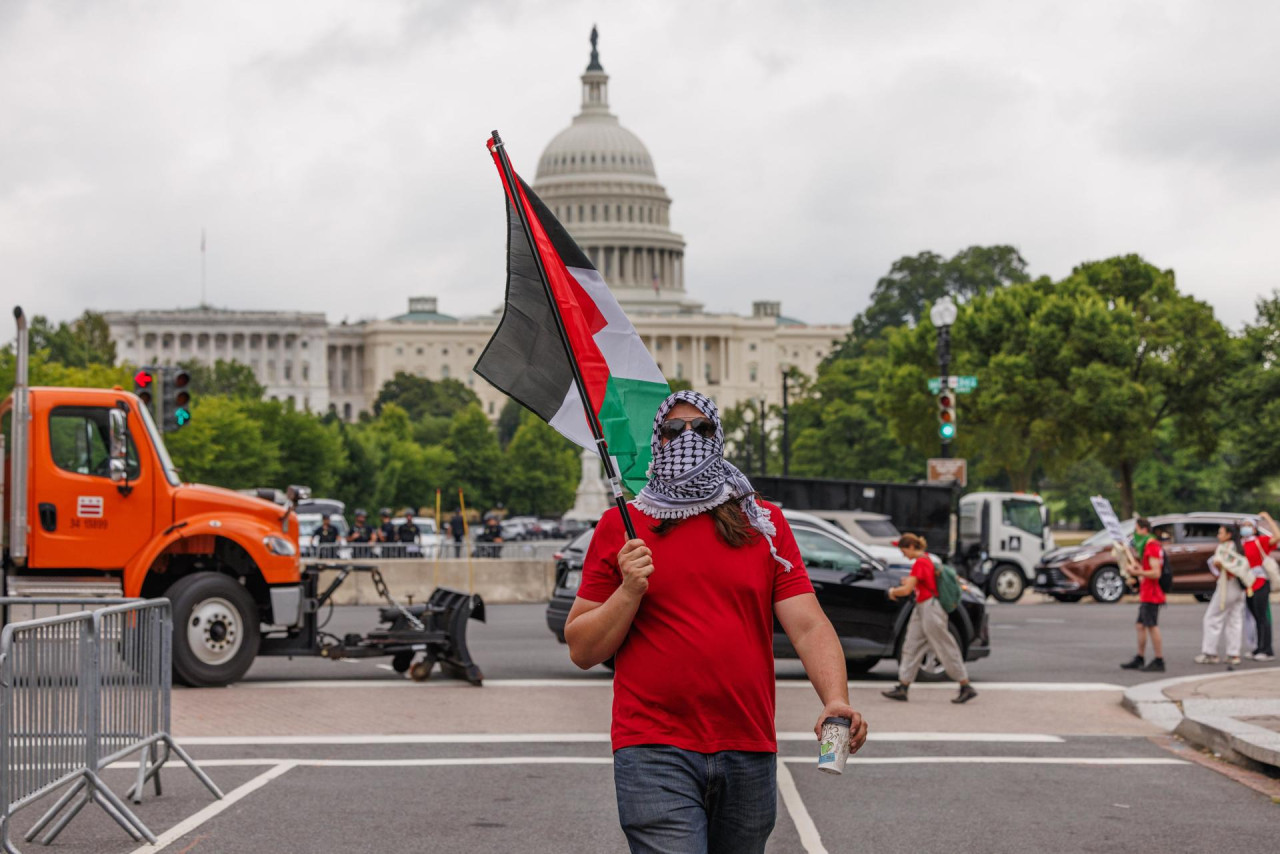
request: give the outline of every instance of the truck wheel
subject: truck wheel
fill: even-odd
[[[1099,603],[1114,603],[1119,601],[1125,593],[1125,582],[1117,567],[1113,566],[1105,566],[1098,569],[1093,575],[1089,582],[1090,593]]]
[[[1206,603],[1210,602],[1212,598],[1212,593],[1207,593],[1199,592],[1194,594],[1195,601],[1202,603]]]
[[[174,627],[173,664],[174,676],[179,682],[194,687],[224,686],[240,679],[250,666],[259,649],[260,629],[257,607],[250,593],[235,578],[216,572],[201,572],[181,578],[164,593],[172,603]]]
[[[988,581],[988,593],[1000,602],[1007,603],[1015,602],[1021,597],[1026,586],[1026,577],[1019,567],[1009,564],[1002,564],[995,569]]]

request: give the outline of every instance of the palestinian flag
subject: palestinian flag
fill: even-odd
[[[668,384],[596,268],[536,194],[517,175],[515,189],[502,177],[507,199],[508,271],[504,312],[498,327],[475,366],[476,372],[583,448],[598,452],[588,417],[596,419],[623,482],[635,493],[647,482],[653,416],[669,391]],[[548,299],[515,204],[522,206],[555,301]],[[571,357],[577,364],[592,411],[586,414],[572,375]],[[563,324],[572,353],[567,352],[557,328],[557,313]],[[488,146],[502,176],[501,154],[491,139]]]

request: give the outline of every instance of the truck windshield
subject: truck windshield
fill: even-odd
[[[1038,536],[1042,534],[1043,526],[1041,511],[1041,505],[1037,502],[1018,500],[1007,500],[1003,506],[1003,523]]]
[[[140,406],[139,411],[156,452],[162,469],[166,478],[171,485],[178,486],[181,482],[177,471],[168,453],[162,438],[153,420],[148,407]]]

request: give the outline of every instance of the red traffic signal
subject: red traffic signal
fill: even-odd
[[[154,380],[154,376],[147,370],[139,370],[134,377],[134,381],[135,385],[141,388],[145,388],[152,384]]]

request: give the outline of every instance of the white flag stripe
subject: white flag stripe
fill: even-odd
[[[606,322],[606,326],[594,335],[594,339],[609,367],[611,375],[622,378],[661,383],[667,382],[639,337],[633,325],[596,269],[567,268],[595,304]]]

